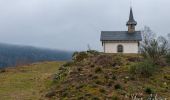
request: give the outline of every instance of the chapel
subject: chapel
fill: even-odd
[[[137,23],[134,18],[132,8],[130,8],[130,12],[129,19],[126,24],[126,25],[128,28],[128,30],[126,31],[103,31],[101,32],[101,36],[100,40],[101,40],[104,53],[132,53],[136,54],[140,52],[139,51],[140,41],[142,41],[141,31],[136,31],[135,29],[135,25],[136,27]]]

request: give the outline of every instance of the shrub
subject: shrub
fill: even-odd
[[[98,80],[96,80],[95,83],[99,85],[102,85],[104,83],[102,81]]]
[[[95,69],[95,73],[101,73],[102,72],[102,68],[100,67],[96,67]]]
[[[77,68],[77,71],[80,71],[78,72],[82,71],[82,68],[78,67],[80,68]]]
[[[120,99],[116,96],[112,96],[112,100],[118,100]]]
[[[87,52],[75,52],[73,55],[73,60],[76,62],[80,62],[87,58],[88,56]]]
[[[113,87],[117,90],[118,89],[122,89],[121,85],[119,84],[117,84]]]
[[[45,97],[50,98],[56,95],[56,92],[52,90],[46,94]]]
[[[105,55],[101,55],[99,56],[94,59],[94,63],[99,66],[105,67],[112,66],[114,63],[112,57],[113,56]]]
[[[92,75],[92,79],[98,79],[98,76],[94,75],[93,77]]]
[[[141,57],[137,56],[128,56],[127,59],[129,62],[138,62],[143,60]]]
[[[155,69],[156,66],[150,61],[143,61],[145,62],[140,62],[136,64],[130,66],[130,73],[135,74],[137,74],[148,77],[152,75],[154,72],[156,68]]]
[[[107,92],[103,89],[100,89],[98,90],[102,93],[103,93]]]
[[[94,68],[96,66],[93,64],[89,66],[92,68]]]
[[[150,94],[154,93],[154,92],[150,87],[146,87],[148,88],[145,88],[145,93]]]
[[[115,75],[112,75],[112,79],[115,80],[117,79]]]
[[[73,65],[75,63],[71,61],[68,62],[62,65],[65,67],[68,67]]]
[[[166,61],[169,65],[170,63],[170,53],[168,53],[166,57]]]
[[[170,80],[170,75],[168,74],[163,77],[167,80]]]
[[[87,53],[94,55],[99,55],[100,53],[98,51],[94,50],[88,50]]]
[[[159,37],[158,39],[144,40],[144,41],[141,48],[142,55],[146,58],[150,60],[156,64],[158,64],[159,66],[160,60],[164,60],[161,58],[164,58],[167,53],[168,50],[167,45],[168,42],[167,41],[164,37]]]
[[[126,61],[125,60],[123,56],[121,55],[117,55],[113,57],[113,60],[114,64],[119,66],[124,65]]]
[[[101,100],[97,97],[92,97],[92,99],[90,100]]]
[[[0,69],[0,73],[3,73],[7,71],[4,69]]]

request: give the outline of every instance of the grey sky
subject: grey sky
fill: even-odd
[[[91,48],[94,49],[101,50],[100,35],[100,31],[120,31],[127,30],[127,27],[125,25],[128,19],[129,15],[130,0],[0,0],[0,42],[5,43],[15,44],[36,46],[41,47],[51,48],[65,50],[87,50],[87,44],[90,44]],[[166,33],[170,33],[170,0],[133,0],[133,10],[135,19],[138,23],[137,29],[141,30],[145,24],[150,27],[155,32],[165,36]]]

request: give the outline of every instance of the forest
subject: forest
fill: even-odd
[[[47,61],[61,61],[70,60],[71,58],[72,52],[70,51],[55,50],[49,49],[39,48],[28,46],[21,46],[6,44],[0,43],[0,68],[6,67],[10,67],[22,65],[38,62]]]

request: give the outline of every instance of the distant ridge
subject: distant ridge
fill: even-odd
[[[6,67],[10,67],[19,65],[28,64],[36,62],[47,61],[61,61],[70,60],[71,58],[72,52],[70,51],[54,50],[50,49],[40,48],[29,46],[23,46],[15,45],[0,43],[0,68]]]

